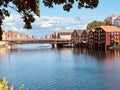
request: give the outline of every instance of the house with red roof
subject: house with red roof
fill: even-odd
[[[95,48],[106,48],[108,46],[114,45],[116,43],[120,42],[120,28],[119,28],[115,26],[99,26],[101,27],[97,28],[96,29],[94,32],[94,44]]]

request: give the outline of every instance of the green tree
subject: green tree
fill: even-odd
[[[5,19],[6,16],[10,17],[8,16],[10,16],[10,12],[8,8],[11,8],[20,14],[23,20],[24,23],[25,21],[25,25],[24,28],[31,29],[32,28],[31,23],[33,23],[35,20],[36,19],[32,16],[35,15],[40,16],[39,4],[40,0],[0,0],[0,8],[1,6],[0,11],[0,17],[2,20]]]
[[[96,20],[92,22],[87,25],[87,29],[90,30],[94,30],[100,26],[103,25],[105,25],[105,23],[100,21],[96,21]]]
[[[0,90],[14,90],[14,89],[13,85],[9,86],[7,81],[5,77],[0,81]],[[24,90],[24,85],[20,85],[22,86],[18,89],[20,90]]]
[[[24,90],[24,85],[22,85],[19,90]]]
[[[39,6],[40,6],[39,4],[40,0],[0,0],[0,18],[5,19],[6,16],[10,16],[10,10],[9,12],[8,8],[11,8],[17,12],[22,16],[23,22],[25,22],[25,26],[24,27],[28,29],[31,29],[32,28],[31,23],[32,23],[36,20],[35,19],[33,16],[34,14],[38,16],[40,16],[40,11]],[[72,8],[74,3],[76,2],[78,3],[78,7],[79,9],[83,7],[88,8],[92,8],[90,9],[96,8],[99,2],[99,0],[43,0],[44,5],[48,7],[54,7],[52,6],[57,4],[58,5],[63,4],[63,9],[66,11],[68,11]]]
[[[74,3],[77,2],[78,6],[79,9],[84,7],[85,8],[92,8],[90,9],[96,8],[99,2],[99,0],[43,0],[44,5],[50,8],[54,8],[52,7],[57,4],[58,5],[63,4],[63,9],[66,11],[70,11],[70,10],[73,6]]]
[[[6,78],[4,77],[2,81],[0,83],[0,90],[8,90],[8,84]]]
[[[24,23],[25,23],[24,28],[31,29],[32,28],[31,23],[32,23],[36,20],[35,19],[33,16],[35,15],[40,16],[39,4],[40,0],[0,0],[0,40],[2,40],[2,33],[3,35],[1,24],[2,26],[2,20],[5,19],[6,15],[8,18],[10,16],[10,12],[8,8],[11,8],[20,14],[22,18]]]
[[[6,19],[4,18],[7,16],[9,17],[10,16],[10,12],[8,8],[11,8],[20,14],[22,18],[24,23],[25,23],[24,28],[30,29],[32,28],[31,23],[32,23],[36,20],[35,19],[33,16],[35,15],[40,16],[40,11],[39,6],[40,0],[0,0],[0,20]],[[99,2],[99,0],[43,0],[44,5],[50,8],[57,4],[58,5],[63,4],[63,9],[66,11],[70,11],[70,9],[74,6],[72,5],[76,2],[78,3],[78,7],[79,9],[83,7],[86,8],[92,8],[90,9],[96,8]],[[0,38],[2,34],[1,24],[0,25]]]
[[[108,20],[103,22],[105,22],[105,25],[112,25],[112,21]]]

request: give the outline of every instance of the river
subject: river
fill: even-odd
[[[89,50],[77,48],[68,48],[54,49],[50,47],[52,46],[46,45],[22,45],[20,46],[16,46],[15,48],[14,46],[12,50],[1,50],[0,53],[0,78],[2,78],[6,76],[8,81],[13,84],[14,84],[15,90],[19,90],[18,89],[22,84],[29,90],[120,90],[120,50],[113,50],[103,51]]]

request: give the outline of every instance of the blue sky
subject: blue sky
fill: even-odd
[[[50,8],[50,9],[46,7],[45,8],[42,2],[40,6],[41,11],[41,15],[44,16],[44,15],[47,16],[45,15],[50,16],[56,16],[71,17],[80,17],[82,20],[82,18],[85,19],[87,18],[89,20],[96,20],[94,19],[98,20],[102,20],[106,18],[108,16],[112,14],[120,14],[120,0],[100,0],[99,3],[98,7],[94,9],[87,9],[81,8],[83,9],[78,9],[76,5],[74,5],[74,9],[73,7],[70,12],[67,12],[63,11],[62,6],[60,6],[56,5],[54,8]]]
[[[92,20],[97,20],[102,21],[108,16],[112,15],[113,14],[120,14],[120,0],[100,0],[99,3],[98,7],[94,9],[87,9],[81,8],[83,9],[78,9],[76,3],[74,6],[71,10],[72,11],[68,12],[64,11],[62,5],[57,5],[53,7],[55,8],[49,8],[44,6],[41,0],[40,7],[40,11],[41,17],[36,17],[36,21],[32,24],[33,28],[32,30],[27,30],[23,29],[24,24],[21,19],[19,15],[13,11],[11,10],[9,11],[13,12],[11,16],[11,17],[5,19],[3,26],[4,30],[7,31],[11,30],[13,31],[17,31],[23,33],[31,34],[38,37],[44,37],[44,36],[53,32],[57,30],[68,30],[81,29],[85,29],[88,23],[94,21]]]

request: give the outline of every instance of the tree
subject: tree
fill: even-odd
[[[6,77],[5,77],[1,80],[0,81],[0,90],[14,90],[14,89],[13,85],[9,85],[6,79]],[[24,90],[24,85],[20,85],[22,86],[18,89],[20,90]]]
[[[24,28],[31,29],[32,28],[31,23],[33,23],[35,20],[36,19],[32,16],[35,15],[40,16],[39,4],[40,0],[0,0],[0,8],[1,6],[0,11],[0,17],[2,20],[5,19],[6,16],[8,16],[9,18],[10,14],[10,10],[9,12],[8,8],[11,8],[20,14],[23,20],[24,23],[25,21],[25,25]]]
[[[0,90],[8,90],[8,84],[6,78],[4,77],[2,81],[0,83]]]
[[[54,8],[52,7],[57,4],[58,5],[63,4],[63,9],[66,11],[70,11],[70,10],[73,6],[73,5],[76,1],[78,4],[78,8],[81,9],[83,7],[88,8],[92,8],[90,9],[96,8],[99,2],[99,0],[43,0],[44,5],[50,8]]]
[[[103,22],[105,22],[105,25],[112,25],[112,21],[108,20]]]
[[[24,90],[24,85],[23,85],[18,89],[20,90]]]
[[[8,8],[11,8],[16,11],[20,14],[21,14],[22,18],[25,23],[25,26],[24,27],[28,29],[31,29],[32,28],[31,23],[32,23],[36,20],[35,19],[33,16],[34,14],[38,16],[40,16],[39,4],[40,0],[0,0],[0,18],[5,19],[6,16],[10,16],[10,10],[9,12]],[[99,0],[43,0],[44,5],[48,7],[53,7],[53,5],[59,4],[57,5],[63,4],[63,8],[65,11],[69,11],[73,6],[73,5],[76,1],[78,3],[78,7],[79,9],[83,7],[87,8],[91,8],[92,9],[96,7],[97,7]]]
[[[25,22],[24,28],[30,29],[32,28],[31,23],[33,23],[35,20],[36,19],[32,16],[35,15],[40,16],[39,4],[40,0],[0,0],[0,19],[4,20],[7,15],[9,17],[10,16],[10,12],[8,8],[11,8],[20,14],[23,20],[23,22]],[[76,2],[78,3],[78,7],[79,9],[83,7],[88,8],[92,8],[90,9],[96,8],[99,2],[99,0],[43,0],[44,5],[50,8],[57,4],[58,5],[63,4],[63,9],[66,11],[70,11],[70,9],[74,6],[72,5]],[[1,31],[2,33],[2,29],[0,29],[0,33]],[[0,26],[1,28],[1,23]],[[1,37],[1,33],[0,34]]]
[[[10,12],[8,8],[11,8],[20,14],[23,20],[23,22],[25,22],[24,28],[31,29],[32,28],[31,23],[33,23],[35,20],[36,19],[32,16],[35,15],[40,16],[39,4],[40,0],[0,0],[0,40],[2,40],[2,34],[3,34],[1,26],[2,24],[2,20],[5,19],[6,16],[10,17],[8,16],[10,16]]]
[[[98,21],[94,20],[96,21],[91,22],[87,25],[87,29],[90,30],[94,30],[100,26],[103,25],[112,25],[112,22],[109,20],[102,22],[103,21]]]
[[[94,30],[100,26],[103,25],[105,25],[105,23],[100,21],[94,21],[92,22],[87,25],[87,29],[90,30]]]

